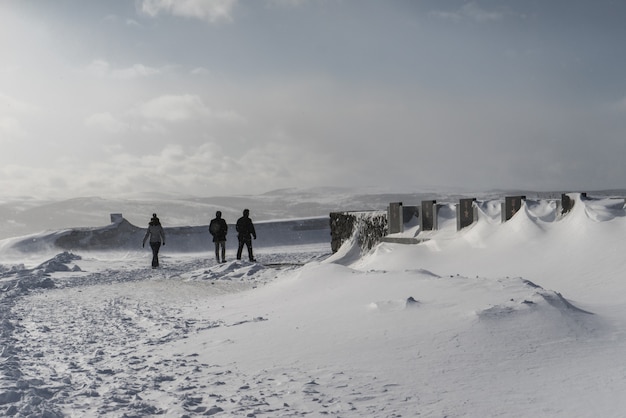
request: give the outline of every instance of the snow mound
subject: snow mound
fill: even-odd
[[[593,315],[592,313],[579,308],[575,306],[561,295],[560,293],[551,291],[542,291],[538,292],[526,299],[520,300],[511,299],[500,304],[485,308],[476,312],[477,316],[481,319],[492,319],[501,318],[509,315],[529,312],[540,307],[550,307],[554,308],[556,314],[560,316],[569,316],[579,314]]]
[[[72,267],[68,266],[72,263],[77,260],[81,260],[83,257],[68,252],[64,252],[57,255],[51,259],[41,264],[34,269],[39,270],[45,273],[64,272],[72,271],[76,272],[81,270],[79,266],[75,265]]]
[[[419,307],[420,302],[411,296],[405,299],[392,300],[375,302],[374,302],[369,305],[369,309],[381,312],[401,311],[407,309],[411,309]]]
[[[232,261],[226,263],[216,264],[209,267],[183,273],[179,276],[184,280],[193,281],[208,281],[212,282],[219,281],[242,281],[249,282],[251,281],[263,283],[270,281],[276,276],[274,268],[269,268],[261,264],[242,261]],[[295,265],[290,268],[296,268]]]
[[[344,265],[349,265],[359,260],[362,256],[362,251],[358,242],[359,241],[355,233],[351,237],[342,244],[338,251],[325,260],[325,262],[330,263],[334,263]]]
[[[524,203],[526,207],[529,214],[536,219],[540,220],[544,222],[552,222],[556,220],[558,216],[558,206],[556,200],[536,199],[526,199]]]
[[[15,296],[15,293],[19,293],[26,292],[30,289],[50,289],[56,286],[55,282],[53,279],[54,273],[63,272],[80,272],[81,268],[73,262],[81,259],[81,257],[68,252],[64,252],[57,255],[33,268],[27,268],[22,264],[11,266],[6,266],[0,265],[0,282],[4,296]]]
[[[585,213],[589,219],[591,219],[596,222],[603,222],[610,221],[616,218],[620,218],[626,216],[625,205],[624,199],[620,198],[604,198],[606,199],[584,200],[585,206]]]

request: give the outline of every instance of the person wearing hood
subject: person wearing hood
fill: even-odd
[[[158,255],[161,245],[165,246],[165,235],[164,230],[155,212],[150,220],[148,228],[145,235],[143,239],[142,247],[145,247],[145,244],[148,239],[153,253],[152,264],[152,268],[156,268],[159,267]]]
[[[243,247],[245,245],[248,251],[249,261],[253,262],[256,261],[253,256],[252,243],[252,238],[257,239],[255,228],[253,223],[249,216],[249,209],[244,209],[243,216],[239,218],[236,224],[236,230],[238,233],[238,238],[239,242],[237,254],[237,260],[240,260],[241,258]]]

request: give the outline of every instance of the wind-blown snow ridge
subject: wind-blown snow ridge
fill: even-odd
[[[477,312],[479,318],[491,319],[505,315],[509,315],[515,313],[527,313],[540,307],[552,307],[558,319],[569,318],[575,320],[577,314],[593,314],[575,306],[564,298],[560,293],[553,291],[548,291],[533,283],[527,280],[516,278],[507,280],[519,281],[533,290],[524,297],[516,299],[512,298],[500,304],[488,307]]]

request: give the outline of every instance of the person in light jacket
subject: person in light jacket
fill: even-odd
[[[210,221],[209,230],[210,233],[213,237],[213,241],[215,245],[215,254],[218,264],[220,261],[220,248],[221,250],[221,262],[224,263],[226,262],[225,257],[225,251],[226,237],[228,230],[228,226],[226,222],[222,217],[222,211],[216,211],[216,217]]]
[[[150,222],[146,233],[143,240],[142,246],[145,247],[145,244],[148,239],[153,253],[152,264],[152,268],[156,268],[159,267],[158,253],[161,245],[165,245],[165,235],[164,230],[155,212]]]

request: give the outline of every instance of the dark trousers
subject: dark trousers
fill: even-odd
[[[152,263],[152,268],[160,266],[159,265],[158,254],[161,244],[161,242],[150,242],[150,245],[152,249],[153,254]]]
[[[225,260],[225,245],[226,241],[215,241],[215,255],[218,262],[220,262],[220,248],[221,250],[221,261],[224,262]]]
[[[250,261],[254,261],[253,253],[252,248],[252,241],[251,237],[239,237],[239,242],[237,254],[237,259],[239,260],[241,259],[242,251],[245,244],[247,247],[249,259]]]

